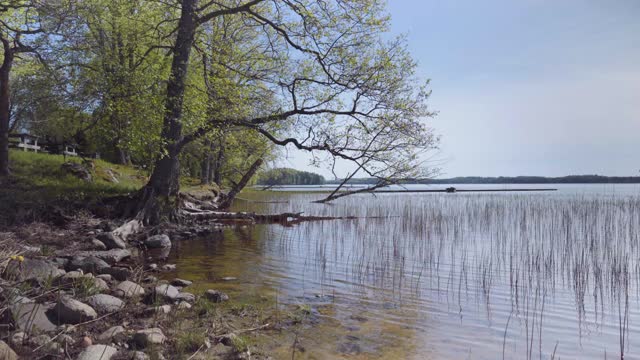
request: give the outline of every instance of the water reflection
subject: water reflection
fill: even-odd
[[[322,322],[301,335],[308,343],[304,357],[457,358],[489,359],[502,358],[589,358],[620,357],[621,350],[630,355],[639,348],[640,322],[638,283],[639,275],[640,198],[634,194],[613,196],[596,192],[595,193],[447,195],[443,194],[356,196],[343,199],[333,205],[310,204],[317,195],[295,194],[258,194],[261,200],[280,200],[275,204],[255,203],[238,204],[245,210],[264,212],[298,212],[324,216],[358,215],[361,219],[354,220],[304,223],[291,228],[272,225],[227,229],[209,238],[176,243],[171,256],[178,265],[178,276],[195,280],[203,287],[215,287],[228,292],[237,299],[259,296],[277,297],[284,303],[317,305]],[[275,354],[288,358],[292,356],[288,346]],[[234,277],[237,281],[223,281],[224,277]]]

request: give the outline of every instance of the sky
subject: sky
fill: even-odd
[[[418,73],[421,78],[431,79],[433,93],[428,104],[439,113],[434,119],[425,119],[441,138],[440,149],[430,155],[428,164],[441,168],[441,177],[468,176],[511,176],[526,175],[559,176],[574,174],[595,174],[615,176],[640,175],[640,0],[440,0],[388,0],[388,9],[392,17],[392,34],[406,34],[410,50],[419,64]],[[277,165],[318,172],[332,179],[327,169],[310,167],[307,155],[290,151]],[[345,166],[337,171],[340,176],[348,170]]]

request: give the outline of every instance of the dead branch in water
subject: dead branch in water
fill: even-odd
[[[182,213],[190,219],[198,222],[211,221],[222,223],[234,224],[241,223],[258,223],[263,224],[278,223],[291,225],[303,222],[312,221],[343,220],[350,220],[359,218],[354,216],[343,216],[339,217],[333,216],[306,216],[301,213],[262,214],[258,214],[245,212],[224,212],[205,211],[201,212],[196,212]]]

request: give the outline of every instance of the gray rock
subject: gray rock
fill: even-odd
[[[192,285],[193,282],[191,281],[177,278],[173,280],[171,284],[175,286],[186,287]]]
[[[106,169],[105,172],[105,176],[104,178],[108,181],[115,184],[119,183],[119,179],[117,177],[116,172],[111,169]]]
[[[103,280],[107,282],[112,281],[112,277],[113,278],[110,274],[100,274],[95,276],[97,277],[95,278]]]
[[[95,319],[97,315],[96,311],[90,306],[68,296],[62,296],[53,310],[54,313],[60,323],[69,324],[75,324]]]
[[[105,244],[101,241],[97,239],[93,238],[91,242],[94,249],[102,251],[104,250],[107,250],[107,248]]]
[[[11,315],[15,322],[18,329],[27,333],[38,332],[46,332],[55,331],[57,328],[53,321],[53,316],[50,314],[54,304],[17,303],[10,306]]]
[[[148,355],[143,352],[139,351],[136,351],[132,352],[129,358],[129,359],[134,360],[149,360],[150,358]]]
[[[171,247],[171,242],[170,238],[166,235],[162,234],[163,235],[155,235],[148,238],[144,241],[145,246],[152,249],[160,248],[164,248]]]
[[[152,263],[147,266],[148,270],[154,271],[158,269],[158,265],[156,263]]]
[[[177,308],[180,310],[188,310],[192,308],[192,305],[185,301],[181,301],[178,305]]]
[[[9,341],[11,345],[15,346],[22,345],[25,341],[27,339],[27,335],[25,332],[19,331],[17,332],[16,332],[10,337]]]
[[[0,359],[5,360],[18,360],[18,356],[17,355],[5,342],[0,340]]]
[[[81,164],[73,162],[66,162],[61,165],[61,167],[64,171],[78,178],[87,182],[92,182],[92,176],[90,170]]]
[[[68,272],[60,278],[64,281],[65,282],[67,282],[69,280],[75,280],[84,277],[84,274],[82,270],[73,270],[75,271],[70,271]]]
[[[125,249],[127,246],[124,240],[123,240],[118,236],[114,234],[111,232],[105,232],[97,235],[97,239],[102,242],[103,242],[107,249],[113,249],[117,248],[121,249]]]
[[[215,290],[210,290],[212,289],[205,291],[205,297],[209,300],[216,303],[220,303],[229,300],[229,296],[226,294],[222,292]]]
[[[123,267],[108,267],[101,270],[99,274],[108,274],[112,276],[114,278],[119,281],[124,281],[128,279],[131,275],[131,270],[128,269]]]
[[[100,342],[106,343],[110,343],[114,337],[125,332],[125,331],[124,327],[120,326],[115,326],[106,330],[95,338]]]
[[[116,286],[115,290],[115,294],[118,296],[128,298],[145,295],[145,290],[139,285],[133,282],[129,281],[124,281]]]
[[[161,305],[163,306],[158,306],[145,309],[144,314],[148,316],[151,316],[159,314],[167,314],[171,312],[171,306],[169,305]]]
[[[116,297],[110,295],[104,294],[99,294],[88,297],[85,301],[96,310],[100,314],[104,314],[114,312],[120,310],[124,306],[124,302],[120,299]]]
[[[119,262],[127,258],[131,257],[131,251],[124,249],[112,249],[105,251],[86,251],[78,252],[77,256],[95,257],[105,261],[110,264],[114,264]]]
[[[162,270],[169,271],[177,270],[176,269],[177,266],[174,264],[166,264],[162,266]]]
[[[163,284],[155,287],[154,292],[155,297],[158,299],[162,299],[166,301],[174,301],[179,294],[180,293],[178,289],[173,286],[167,284]]]
[[[146,276],[143,280],[144,283],[154,283],[158,281],[157,277],[150,275],[148,276]]]
[[[64,268],[68,262],[69,260],[63,257],[57,257],[52,260],[52,261],[55,265],[61,268]]]
[[[133,340],[136,345],[141,348],[145,348],[150,345],[156,345],[161,344],[165,342],[166,338],[161,329],[157,328],[150,328],[148,329],[140,330],[135,333],[133,337]]]
[[[95,277],[93,280],[95,288],[102,292],[109,290],[109,286],[108,286],[107,282],[100,278]]]
[[[40,282],[58,278],[64,274],[64,271],[58,269],[57,264],[43,260],[26,258],[23,262],[14,261],[10,261],[5,270],[3,277],[7,279],[20,281],[33,280]]]
[[[30,339],[30,343],[32,344],[36,347],[44,346],[49,343],[51,342],[51,338],[47,335],[46,334],[42,334],[42,335],[35,336]]]
[[[105,345],[92,345],[87,347],[84,351],[80,353],[76,360],[109,360],[116,354],[118,350],[114,347],[109,346]]]
[[[174,299],[177,301],[183,301],[187,302],[192,303],[196,301],[196,297],[194,294],[187,292],[180,292],[176,298]]]
[[[15,295],[15,291],[11,293],[13,294],[9,295],[8,303],[12,305],[19,304],[26,304],[35,303],[35,300],[29,298],[21,295]]]
[[[62,345],[71,345],[75,343],[74,338],[67,334],[62,334],[58,336],[56,340],[57,342],[58,343]]]
[[[66,270],[69,271],[81,269],[85,273],[102,273],[103,269],[109,268],[109,264],[105,262],[105,261],[94,256],[74,256],[69,262],[66,266]]]

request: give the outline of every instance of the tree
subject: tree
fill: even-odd
[[[23,53],[34,53],[36,49],[29,37],[35,37],[44,32],[40,16],[41,5],[35,1],[10,1],[0,5],[0,41],[2,45],[2,62],[0,66],[0,176],[6,176],[10,174],[8,153],[11,104],[11,74],[16,58]]]
[[[164,41],[174,26],[163,23],[165,9],[163,5],[141,0],[90,0],[82,2],[75,10],[76,26],[69,30],[55,61],[55,67],[60,73],[58,78],[65,78],[65,83],[70,94],[77,99],[83,98],[88,105],[84,111],[91,115],[92,136],[97,143],[104,157],[117,163],[130,164],[135,157],[139,163],[145,161],[149,154],[158,151],[160,127],[162,117],[163,77],[169,69]]]
[[[180,5],[180,17],[178,21],[175,41],[172,50],[172,63],[167,86],[164,110],[164,117],[161,138],[164,144],[164,150],[156,161],[149,182],[141,191],[137,207],[138,217],[145,223],[156,223],[165,219],[177,219],[180,168],[179,157],[181,152],[185,145],[206,133],[204,130],[200,136],[186,138],[183,133],[183,105],[191,52],[199,26],[217,17],[245,12],[255,5],[265,0],[253,0],[237,6],[229,7],[220,5],[216,2],[209,2],[199,8],[197,0],[181,0]]]
[[[196,0],[185,0],[180,3],[180,16],[172,52],[173,60],[167,89],[162,137],[165,150],[157,160],[150,180],[138,199],[139,216],[146,222],[157,222],[164,218],[176,218],[178,205],[179,154],[184,146],[221,127],[244,127],[261,135],[276,145],[289,146],[312,153],[317,161],[327,160],[334,165],[338,161],[348,161],[356,164],[350,178],[358,171],[380,180],[378,186],[409,177],[420,177],[420,153],[433,148],[438,141],[422,120],[434,114],[425,106],[429,93],[427,86],[416,86],[415,64],[409,55],[403,37],[383,42],[382,34],[387,30],[389,19],[384,12],[384,2],[379,0],[357,0],[307,1],[270,0],[206,2],[202,6]],[[239,18],[245,29],[257,30],[260,34],[252,40],[253,51],[245,54],[245,59],[260,53],[268,55],[248,67],[232,62],[225,65],[257,94],[268,94],[266,102],[256,98],[254,109],[245,114],[234,112],[222,118],[208,118],[202,126],[184,128],[183,103],[192,47],[199,45],[198,30],[207,22],[221,18]]]

